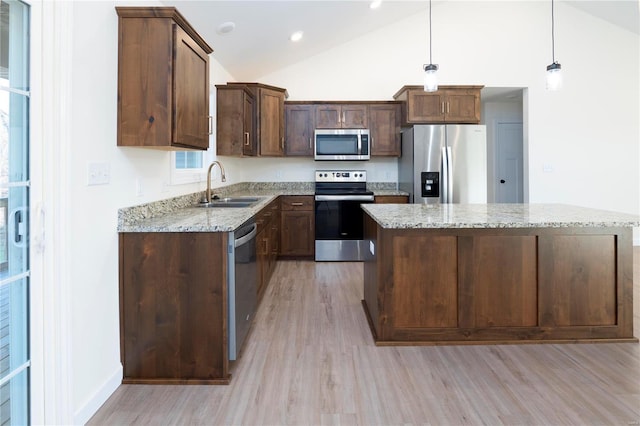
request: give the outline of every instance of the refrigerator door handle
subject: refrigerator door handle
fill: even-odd
[[[453,203],[453,183],[452,156],[451,147],[447,146],[448,147],[442,147],[441,159],[442,187],[442,192],[441,203]]]
[[[442,147],[441,150],[441,203],[448,203],[449,176],[448,169],[448,158],[447,154],[448,147]]]
[[[447,191],[447,203],[454,203],[453,184],[453,173],[452,154],[451,147],[447,145],[446,149],[447,153],[446,160],[447,158],[447,184],[448,182]]]

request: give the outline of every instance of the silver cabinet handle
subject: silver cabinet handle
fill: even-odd
[[[293,202],[292,201],[291,206],[303,206],[303,203],[301,202]]]
[[[447,113],[450,113],[450,102],[447,102]]]
[[[441,104],[441,113],[444,114],[445,110],[445,104],[443,101]]]
[[[250,133],[248,132],[244,132],[245,138],[245,145],[248,146],[250,145]]]
[[[208,117],[208,126],[209,130],[208,131],[208,135],[212,135],[213,133],[213,118],[210,114]]]
[[[313,139],[309,138],[309,149],[312,149],[312,140]]]

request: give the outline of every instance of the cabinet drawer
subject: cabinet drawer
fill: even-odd
[[[287,211],[314,211],[314,200],[313,196],[281,196],[281,209]]]

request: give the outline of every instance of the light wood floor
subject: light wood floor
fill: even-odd
[[[124,385],[119,388],[88,423],[93,425],[116,424],[268,424],[323,425],[452,424],[579,424],[640,425],[640,346],[636,343],[610,344],[541,344],[484,346],[375,347],[362,310],[362,263],[280,262],[258,312],[242,357],[233,367],[233,378],[230,386],[162,386]],[[637,337],[640,333],[640,247],[634,248],[634,329]]]

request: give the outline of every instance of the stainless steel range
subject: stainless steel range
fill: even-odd
[[[360,206],[362,203],[374,203],[374,192],[366,190],[366,170],[316,170],[315,175],[315,261],[362,261],[364,252],[363,242],[364,224],[364,214]]]

